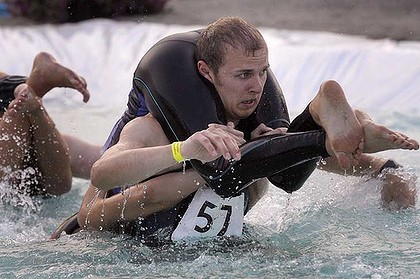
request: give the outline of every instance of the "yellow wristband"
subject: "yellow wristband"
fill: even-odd
[[[172,153],[173,157],[178,163],[181,162],[185,161],[185,160],[181,153],[181,146],[182,142],[173,142],[171,145],[172,149]]]

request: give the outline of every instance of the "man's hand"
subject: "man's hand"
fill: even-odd
[[[214,124],[210,124],[206,130],[200,131],[195,133],[186,140],[181,146],[181,152],[184,158],[189,159],[197,159],[203,162],[207,162],[212,161],[221,156],[228,160],[231,159],[240,160],[241,156],[239,146],[245,143],[244,136],[242,132],[235,129],[233,123],[230,122],[226,125]]]
[[[287,128],[279,128],[273,129],[269,127],[262,123],[255,129],[255,130],[251,132],[251,139],[253,139],[261,136],[279,134],[284,134],[287,132]]]

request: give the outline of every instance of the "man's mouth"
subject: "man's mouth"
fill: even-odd
[[[248,100],[242,101],[242,105],[243,104],[247,106],[253,106],[257,100],[255,99],[252,99]]]
[[[252,100],[248,100],[242,101],[243,104],[250,105],[255,104],[253,103],[257,100],[255,99],[250,99]]]

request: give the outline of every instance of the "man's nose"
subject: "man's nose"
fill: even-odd
[[[266,78],[258,75],[252,79],[251,91],[258,94],[262,92],[265,84]]]

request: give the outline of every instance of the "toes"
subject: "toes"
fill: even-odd
[[[79,91],[82,93],[83,97],[83,102],[85,102],[85,103],[89,101],[90,97],[90,94],[88,90],[86,89]]]
[[[84,88],[86,88],[87,87],[87,83],[85,79],[81,76],[79,76],[80,81]]]
[[[78,76],[71,81],[73,88],[80,92],[83,96],[83,102],[88,102],[90,98],[90,94],[88,90],[87,89],[87,85],[86,81],[82,77]]]

